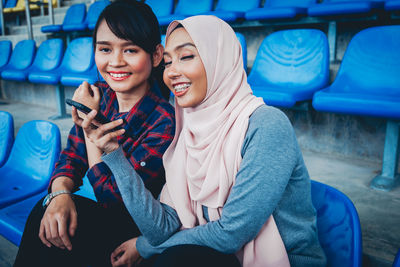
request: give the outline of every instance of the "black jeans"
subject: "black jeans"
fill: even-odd
[[[90,266],[94,267],[101,266],[111,266],[110,259],[110,255],[115,248],[127,240],[140,235],[140,233],[136,225],[123,204],[114,207],[104,208],[97,203],[89,199],[79,196],[74,196],[74,201],[76,206],[78,217],[78,225],[74,237],[71,238],[72,246],[72,250],[62,249],[53,246],[49,248],[42,243],[38,236],[40,224],[42,218],[45,210],[42,206],[42,200],[38,202],[29,215],[15,262],[13,267],[32,266],[52,266],[69,267]]]
[[[237,258],[234,254],[225,254],[217,251],[211,248],[202,246],[194,245],[177,245],[179,246],[174,246],[167,249],[161,254],[156,258],[153,267],[198,267],[239,267],[241,266]]]

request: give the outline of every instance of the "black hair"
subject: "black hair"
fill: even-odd
[[[102,21],[105,20],[110,29],[118,38],[130,41],[141,48],[149,54],[150,54],[152,59],[153,54],[156,50],[157,45],[161,43],[159,24],[157,18],[150,7],[145,3],[134,0],[118,0],[113,2],[104,9],[97,20],[93,33],[93,45],[95,50],[97,39],[97,30]],[[169,90],[163,81],[163,74],[164,66],[163,61],[157,67],[153,67],[150,79],[157,81],[164,98],[168,100],[170,94]]]

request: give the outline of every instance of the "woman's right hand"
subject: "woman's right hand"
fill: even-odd
[[[74,236],[77,225],[77,214],[75,204],[70,195],[68,194],[61,194],[52,199],[52,200],[48,206],[41,221],[39,232],[39,238],[41,239],[42,243],[49,247],[53,245],[59,248],[71,250],[72,248],[70,237]]]
[[[90,108],[95,110],[99,110],[100,101],[101,99],[101,95],[99,90],[96,86],[92,85],[85,81],[76,89],[73,95],[72,100],[76,101]],[[84,117],[83,113],[79,112],[80,117],[84,119]]]

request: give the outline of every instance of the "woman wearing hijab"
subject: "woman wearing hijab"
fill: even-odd
[[[140,264],[143,258],[155,260],[154,266],[326,266],[326,259],[318,240],[316,221],[316,213],[311,201],[311,189],[309,176],[291,124],[284,113],[275,108],[266,106],[262,100],[253,95],[244,70],[240,45],[231,27],[223,21],[213,16],[194,16],[181,21],[174,21],[168,27],[166,37],[164,82],[175,95],[176,131],[173,141],[162,158],[166,173],[166,183],[157,201],[146,189],[140,177],[126,160],[116,140],[118,132],[108,132],[118,125],[118,120],[94,129],[90,126],[95,115],[95,110],[81,124],[87,135],[104,154],[102,158],[113,172],[126,207],[137,224],[142,235],[126,242],[116,249],[112,255],[114,266]]]

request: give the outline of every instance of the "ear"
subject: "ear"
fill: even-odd
[[[154,53],[153,54],[153,67],[157,67],[159,65],[163,58],[164,49],[162,45],[160,44],[158,44]]]

